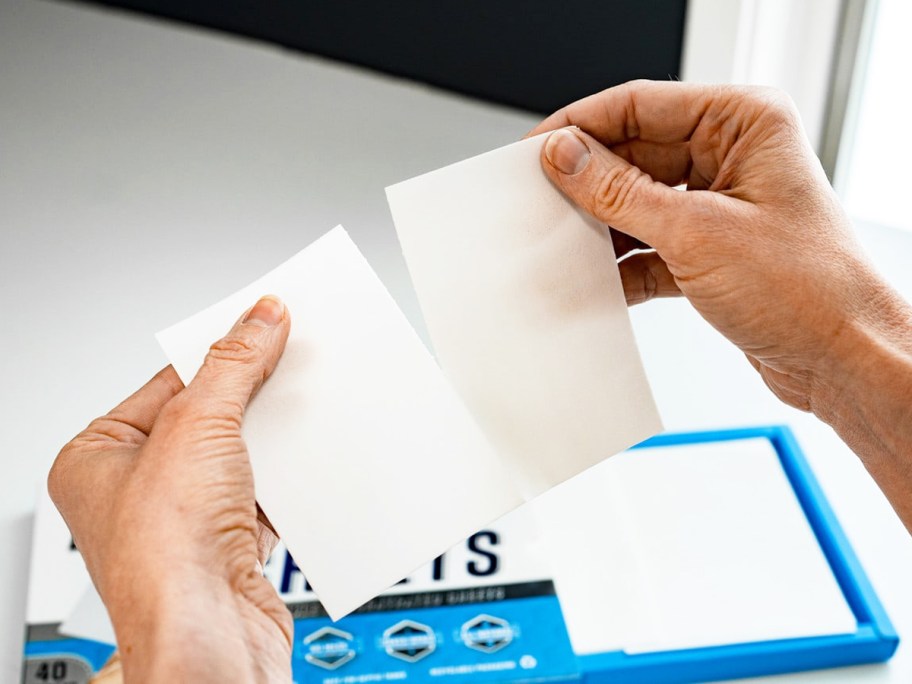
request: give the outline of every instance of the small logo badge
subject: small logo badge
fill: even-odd
[[[505,620],[486,614],[481,614],[464,623],[461,628],[460,636],[463,642],[467,647],[487,653],[493,653],[505,647],[513,640],[514,632],[510,624]]]
[[[307,662],[315,666],[330,670],[335,670],[354,658],[357,653],[352,646],[354,637],[350,633],[331,627],[323,627],[304,638],[303,642],[308,651],[304,657]]]
[[[428,626],[409,620],[403,620],[384,631],[382,641],[386,653],[393,657],[409,662],[416,662],[432,653],[436,648],[437,643],[434,631]]]

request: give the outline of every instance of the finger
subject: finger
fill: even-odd
[[[632,255],[621,261],[618,266],[625,295],[628,306],[639,304],[658,297],[680,296],[682,294],[674,278],[664,261],[654,251]]]
[[[262,298],[242,316],[225,337],[212,345],[202,366],[187,388],[186,401],[197,404],[209,413],[213,411],[224,417],[240,419],[251,398],[275,368],[284,350],[290,328],[290,319],[285,306],[277,297],[267,296]]]
[[[613,87],[575,102],[549,116],[530,132],[530,136],[569,126],[576,126],[586,131],[607,145],[635,139],[661,143],[688,141],[708,110],[715,106],[722,108],[741,93],[737,89],[676,82],[664,82],[640,80]]]
[[[612,241],[616,258],[620,259],[635,250],[647,249],[651,249],[650,246],[630,236],[610,228],[610,234]]]
[[[275,529],[271,522],[263,511],[258,502],[256,502],[256,508],[257,518],[258,522],[267,528],[278,538],[278,534]]]
[[[551,134],[542,148],[542,166],[549,177],[570,199],[600,221],[657,249],[660,253],[675,246],[678,225],[688,226],[687,216],[702,201],[697,193],[683,193],[653,180],[644,172],[611,152],[586,133],[571,128],[565,128]]]
[[[257,524],[257,535],[256,539],[257,555],[257,559],[261,567],[265,565],[278,543],[279,539],[271,527],[266,525],[258,519]]]
[[[148,383],[105,415],[95,419],[69,443],[65,446],[63,452],[76,451],[88,446],[94,450],[111,448],[118,449],[125,445],[136,446],[143,444],[147,438],[162,408],[183,389],[183,385],[172,367],[168,366],[155,375]]]
[[[82,496],[88,492],[91,505],[97,507],[107,501],[98,486],[116,488],[129,467],[129,457],[137,447],[145,442],[162,408],[185,387],[170,364],[160,371],[141,388],[104,416],[94,420],[59,452],[48,475],[48,489],[52,499],[64,515],[72,498],[83,501]]]
[[[263,511],[258,502],[256,504],[257,528],[257,552],[258,560],[261,566],[265,564],[275,548],[279,540],[278,534],[270,521]]]
[[[654,143],[636,140],[615,144],[609,147],[610,151],[645,172],[654,180],[673,187],[687,183],[690,178],[693,166],[689,143]]]
[[[151,429],[162,407],[185,387],[173,367],[169,365],[160,371],[144,386],[108,413],[107,418],[129,426],[147,436]]]
[[[145,442],[162,408],[185,387],[170,364],[157,373],[150,381],[104,416],[94,420],[59,452],[49,472],[47,484],[51,498],[63,515],[67,516],[73,501],[82,512],[102,508],[109,502],[101,489],[112,488],[115,492],[130,466],[129,457],[137,447]]]

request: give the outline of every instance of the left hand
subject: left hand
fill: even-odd
[[[51,496],[67,523],[114,625],[126,682],[220,681],[243,682],[290,682],[292,617],[261,570],[277,536],[258,516],[251,465],[240,428],[247,403],[277,365],[289,333],[290,319],[282,302],[267,296],[252,307],[223,339],[213,345],[199,373],[185,389],[170,365],[106,416],[97,419],[60,451],[48,481]]]

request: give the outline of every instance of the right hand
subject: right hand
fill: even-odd
[[[881,281],[861,253],[849,223],[803,131],[795,107],[784,93],[768,89],[641,81],[615,87],[572,104],[543,121],[530,135],[560,128],[545,143],[541,164],[554,183],[578,205],[611,227],[619,258],[638,247],[655,250],[630,254],[618,264],[629,304],[657,297],[684,294],[705,319],[739,347],[775,394],[790,405],[810,411],[833,387],[836,366],[843,362],[851,329],[871,318],[878,306],[900,307],[895,294]],[[672,189],[686,183],[688,193]]]
[[[636,81],[586,98],[545,119],[531,134],[557,129],[544,143],[541,162],[546,173],[568,197],[612,229],[624,289],[630,305],[658,296],[685,295],[708,322],[737,345],[775,394],[790,405],[813,412],[830,424],[859,456],[912,533],[912,312],[912,308],[876,274],[854,239],[850,225],[803,132],[795,108],[784,94],[766,89]],[[688,193],[672,189],[686,183]]]

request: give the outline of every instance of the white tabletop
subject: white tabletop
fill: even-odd
[[[536,118],[397,80],[241,40],[101,10],[59,4],[0,0],[0,328],[2,376],[0,451],[0,681],[16,681],[20,662],[32,513],[36,493],[57,450],[89,420],[122,399],[165,363],[151,334],[263,273],[339,222],[344,223],[409,317],[418,323],[417,310],[382,193],[387,184],[515,140],[536,122]],[[634,326],[666,426],[679,430],[775,423],[790,423],[900,635],[912,634],[912,541],[852,453],[822,423],[777,403],[742,357],[682,301],[664,301],[633,309]],[[883,229],[862,228],[862,237],[875,259],[907,296],[912,295],[911,236]],[[912,654],[902,645],[891,664],[775,678],[798,682],[912,682]]]

